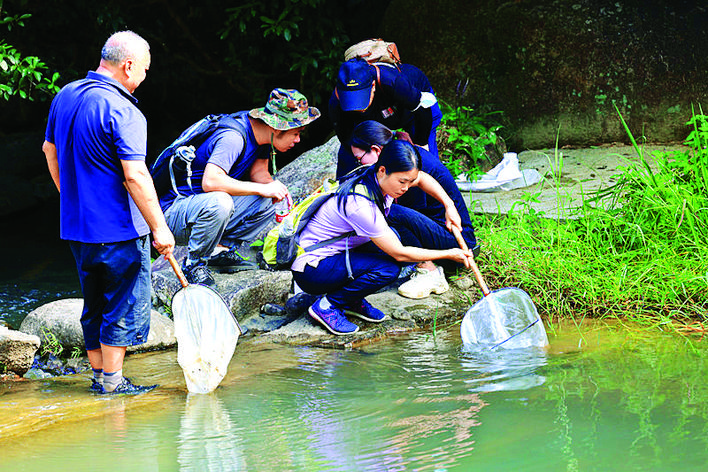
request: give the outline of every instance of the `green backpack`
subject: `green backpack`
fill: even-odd
[[[308,223],[326,201],[333,197],[339,186],[339,180],[328,179],[316,190],[303,200],[294,206],[282,222],[268,232],[264,240],[262,255],[263,259],[271,268],[279,270],[289,269],[293,261],[300,255],[328,245],[332,243],[346,238],[355,235],[354,230],[304,248],[299,245],[300,235]],[[357,184],[354,192],[371,200],[373,199],[365,185]]]

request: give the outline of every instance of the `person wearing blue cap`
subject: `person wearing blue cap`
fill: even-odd
[[[296,90],[276,88],[272,91],[266,106],[232,114],[229,126],[217,128],[195,151],[190,182],[182,175],[176,183],[177,191],[170,189],[160,196],[160,204],[177,243],[188,246],[188,254],[182,266],[188,282],[211,286],[216,285],[210,269],[227,273],[257,268],[255,261],[246,260],[238,254],[237,249],[242,243],[250,243],[271,223],[275,214],[274,202],[289,198],[289,191],[283,183],[273,179],[268,169],[270,153],[287,151],[300,141],[300,134],[304,126],[320,117],[319,109],[309,106],[306,97]]]
[[[360,122],[374,120],[394,130],[401,129],[408,134],[412,143],[422,146],[438,157],[436,138],[437,125],[441,122],[442,114],[430,82],[421,70],[410,64],[392,64],[380,62],[369,64],[366,60],[356,57],[343,62],[338,72],[337,83],[329,102],[329,115],[341,144],[338,158],[337,177],[342,176],[358,166],[348,144],[353,130]]]

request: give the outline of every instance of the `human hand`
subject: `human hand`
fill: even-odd
[[[277,202],[289,196],[289,192],[286,186],[282,182],[275,180],[271,182],[266,184],[262,184],[262,189],[261,196],[268,197],[272,199],[273,203]]]
[[[446,222],[445,224],[448,231],[453,232],[453,227],[456,228],[460,232],[462,231],[462,227],[461,218],[455,206],[452,204],[446,206],[446,211],[445,216]]]
[[[449,250],[449,255],[448,259],[452,260],[456,262],[464,265],[464,267],[468,269],[472,267],[471,263],[471,259],[474,255],[468,250],[463,250],[459,248],[454,248]]]
[[[153,231],[153,246],[160,254],[165,256],[165,258],[169,257],[173,252],[175,244],[174,236],[167,226],[164,226]]]

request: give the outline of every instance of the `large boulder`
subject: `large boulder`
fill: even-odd
[[[232,274],[214,274],[217,292],[221,295],[229,308],[236,318],[240,322],[251,316],[258,315],[262,306],[268,303],[284,304],[290,291],[292,276],[290,271],[249,270]],[[152,276],[153,282],[153,289],[160,304],[170,306],[174,295],[181,287],[177,279],[171,269],[165,268],[156,271],[154,267]]]
[[[40,340],[38,336],[8,329],[9,328],[0,325],[0,375],[9,371],[21,376],[31,367],[34,359],[34,355],[40,346]]]
[[[337,137],[333,136],[328,142],[304,153],[278,171],[275,178],[285,184],[288,188],[294,201],[298,202],[320,186],[324,180],[335,176],[337,163],[337,156],[340,147],[340,143]]]
[[[84,342],[80,320],[83,307],[83,299],[71,298],[54,301],[41,306],[27,315],[21,324],[20,331],[34,335],[44,342],[51,342],[55,340],[63,349],[65,353],[69,353],[76,347],[84,349]],[[129,352],[167,348],[176,345],[176,339],[174,335],[174,325],[170,319],[152,309],[150,328],[147,341],[140,345],[128,347]]]
[[[348,318],[360,327],[359,331],[351,335],[339,336],[332,335],[305,313],[300,317],[278,329],[263,334],[253,341],[259,343],[281,343],[293,345],[311,345],[339,349],[348,349],[367,344],[395,335],[422,329],[434,329],[460,321],[475,298],[479,298],[479,291],[468,273],[450,282],[450,291],[440,295],[435,295],[422,299],[409,299],[398,295],[396,289],[402,280],[385,290],[366,297],[368,301],[388,315],[387,319],[381,323],[368,323],[353,317]]]

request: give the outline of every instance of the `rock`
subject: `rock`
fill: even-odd
[[[37,380],[52,377],[52,374],[44,371],[38,368],[31,368],[22,376],[27,379]]]
[[[327,331],[305,314],[280,328],[261,335],[253,342],[282,343],[294,345],[310,345],[341,349],[349,349],[397,334],[434,327],[439,327],[460,320],[474,299],[464,294],[457,286],[461,285],[465,287],[474,283],[469,281],[457,281],[447,293],[418,300],[408,299],[399,295],[394,287],[382,292],[368,296],[367,300],[390,317],[379,324],[364,322],[356,318],[349,319],[361,327],[358,333],[344,336],[334,336]],[[465,274],[457,280],[466,279],[473,276]],[[478,299],[479,295],[472,293]]]
[[[90,369],[90,364],[86,357],[78,357],[74,358],[70,358],[65,361],[65,366],[72,369],[78,373],[83,372]]]
[[[304,153],[278,171],[275,177],[287,186],[294,201],[298,202],[318,188],[326,178],[335,178],[337,162],[337,155],[340,145],[338,138],[334,136],[326,143]]]
[[[223,298],[229,308],[239,322],[244,321],[249,317],[259,315],[260,307],[268,303],[283,304],[290,289],[292,278],[290,271],[249,270],[231,274],[213,274],[217,284],[217,291]],[[161,303],[170,307],[172,297],[181,287],[171,269],[166,269],[159,271],[153,271],[153,287]]]
[[[83,349],[84,345],[82,330],[80,322],[81,313],[83,308],[83,300],[76,298],[59,300],[43,305],[28,314],[19,328],[23,332],[35,335],[44,342],[53,337],[62,348],[66,356],[76,347]],[[131,352],[164,348],[174,346],[176,342],[173,323],[170,319],[152,309],[151,314],[151,324],[147,342],[137,346],[130,346],[127,351]]]
[[[48,357],[46,362],[42,369],[54,375],[63,375],[65,372],[64,364],[61,359],[51,353]]]
[[[34,354],[40,346],[40,340],[37,336],[17,331],[11,330],[5,327],[0,327],[0,373],[13,372],[19,375],[23,375],[31,368],[34,358]]]
[[[286,315],[269,315],[261,313],[260,315],[251,317],[241,323],[241,327],[245,333],[249,332],[254,333],[260,333],[273,331],[280,328],[293,321],[293,318]]]

